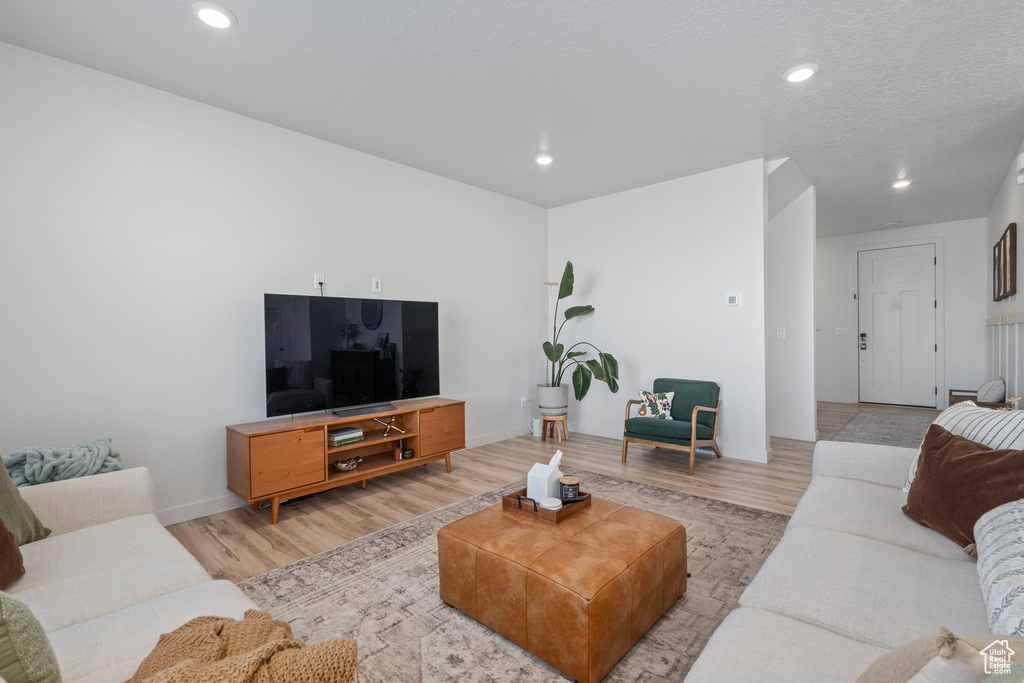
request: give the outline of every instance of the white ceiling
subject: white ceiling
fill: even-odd
[[[221,32],[198,23],[188,0],[0,0],[0,40],[549,208],[757,158],[790,157],[819,190],[819,235],[879,229],[894,220],[909,226],[985,215],[1024,138],[1024,3],[1020,0],[491,0],[222,0],[238,16],[238,26]],[[803,61],[820,63],[820,73],[804,84],[786,84],[781,73]],[[554,165],[541,169],[531,159],[544,149],[556,156]],[[889,186],[903,170],[915,182],[901,193]]]

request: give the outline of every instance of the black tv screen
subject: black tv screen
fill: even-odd
[[[437,302],[423,302],[293,295],[265,294],[266,397],[268,417],[388,402],[394,400],[439,395],[438,310]]]

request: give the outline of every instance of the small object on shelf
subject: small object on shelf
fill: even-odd
[[[362,457],[355,457],[344,461],[334,461],[332,465],[335,469],[343,471],[350,471],[355,469],[362,461]]]
[[[540,508],[541,507],[548,510],[558,510],[562,508],[562,503],[560,499],[556,498],[545,498],[539,501]]]
[[[410,459],[414,457],[414,453],[413,449],[409,448],[405,448],[402,452],[402,459]]]
[[[564,476],[559,479],[560,487],[560,498],[564,501],[567,499],[573,499],[579,497],[579,491],[580,481],[578,477],[572,476]]]
[[[402,459],[402,449],[397,446],[393,448],[392,452],[394,460],[398,461]]]
[[[362,429],[358,428],[351,428],[347,429],[342,429],[328,432],[328,444],[333,447],[336,447],[352,443],[356,443],[364,440],[364,434]]]
[[[386,426],[382,435],[386,437],[389,433],[391,429],[394,429],[400,433],[405,435],[406,431],[396,426],[394,423],[396,416],[391,416],[386,422],[378,418],[373,418],[374,421],[380,424]]]

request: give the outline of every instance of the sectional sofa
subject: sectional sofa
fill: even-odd
[[[780,542],[740,598],[739,605],[717,629],[687,676],[687,683],[734,681],[779,682],[855,681],[879,656],[917,639],[937,634],[941,625],[958,635],[990,634],[988,618],[976,564],[956,543],[908,518],[901,510],[908,496],[902,490],[910,462],[919,455],[917,449],[827,441],[816,444],[812,480]]]
[[[157,643],[160,634],[170,632],[195,617],[213,615],[241,619],[247,609],[259,609],[230,581],[215,581],[157,519],[153,479],[147,468],[134,468],[116,472],[22,488],[21,494],[43,524],[53,531],[48,538],[21,546],[26,573],[4,591],[27,604],[47,633],[66,683],[119,683],[130,678]]]

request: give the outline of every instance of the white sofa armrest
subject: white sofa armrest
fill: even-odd
[[[815,446],[813,461],[812,477],[822,476],[852,479],[902,489],[911,461],[919,455],[919,449],[883,445],[833,441],[818,441]]]
[[[44,526],[50,528],[55,535],[126,517],[145,514],[156,514],[155,484],[148,468],[137,467],[108,473],[18,488],[20,493]]]

